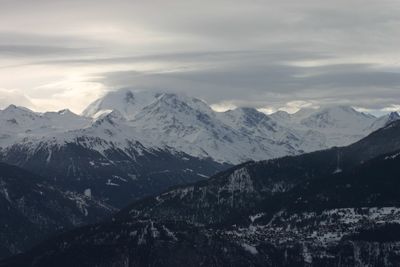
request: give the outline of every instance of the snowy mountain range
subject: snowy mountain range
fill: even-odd
[[[359,112],[350,107],[342,106],[301,110],[293,115],[282,111],[269,115],[260,112],[253,108],[239,108],[223,112],[216,112],[202,100],[182,95],[166,93],[140,92],[129,90],[122,90],[107,94],[87,107],[81,116],[66,110],[55,112],[37,113],[22,107],[10,106],[0,112],[0,154],[0,161],[21,167],[47,178],[50,183],[63,189],[83,194],[85,190],[90,189],[94,197],[114,207],[121,208],[131,200],[158,193],[172,186],[200,180],[210,176],[233,165],[251,160],[262,160],[324,149],[334,146],[344,146],[359,140],[375,130],[400,118],[398,114],[394,113],[378,118],[371,115]]]
[[[62,146],[68,143],[77,143],[79,139],[102,139],[100,143],[88,142],[80,144],[103,153],[109,142],[123,150],[127,150],[130,143],[140,142],[146,149],[165,149],[185,153],[194,157],[209,158],[215,161],[236,164],[250,160],[259,160],[303,153],[331,147],[349,145],[390,122],[400,118],[396,112],[379,118],[357,111],[350,107],[342,106],[303,110],[291,115],[283,111],[268,115],[260,112],[253,108],[239,108],[223,112],[216,112],[202,100],[182,95],[164,93],[140,92],[123,90],[109,93],[88,106],[80,116],[66,110],[55,112],[37,113],[21,107],[11,106],[0,112],[0,146],[5,150],[15,144],[23,145],[29,144],[31,151],[44,144]]]
[[[252,108],[239,108],[223,112],[217,112],[211,109],[204,101],[182,95],[161,93],[141,92],[134,92],[130,90],[125,90],[110,93],[92,104],[82,113],[86,117],[96,118],[117,109],[125,120],[124,124],[132,127],[133,136],[146,146],[155,147],[170,147],[196,157],[209,157],[216,161],[236,164],[250,160],[260,160],[288,155],[293,155],[336,146],[344,146],[352,143],[395,120],[400,119],[398,113],[393,113],[377,118],[369,114],[359,112],[348,106],[339,106],[316,109],[303,109],[294,114],[279,111],[271,115],[267,115]]]

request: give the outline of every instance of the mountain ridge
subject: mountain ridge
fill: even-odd
[[[195,157],[205,158],[210,157],[215,161],[236,164],[249,160],[259,160],[309,152],[336,146],[343,146],[354,142],[392,121],[400,118],[395,113],[378,118],[356,111],[352,108],[347,106],[328,107],[315,110],[300,111],[293,114],[279,112],[275,114],[267,115],[252,108],[240,108],[223,112],[214,112],[204,101],[194,98],[171,93],[137,92],[130,90],[123,90],[110,93],[92,103],[87,109],[82,112],[83,117],[66,110],[56,112],[36,113],[26,109],[21,109],[22,116],[25,121],[4,115],[8,110],[17,109],[14,105],[0,112],[0,124],[15,124],[14,128],[0,130],[0,147],[7,147],[23,140],[47,139],[62,138],[62,134],[68,140],[71,131],[84,134],[81,130],[90,128],[111,113],[119,116],[118,121],[122,131],[126,131],[126,139],[137,141],[149,148],[163,148],[168,147]],[[29,116],[34,119],[28,121]]]
[[[400,169],[400,121],[395,121],[349,147],[335,148],[297,156],[291,156],[259,162],[249,162],[232,168],[204,181],[168,190],[156,196],[139,201],[121,211],[110,220],[103,223],[74,230],[44,243],[25,254],[0,262],[0,266],[16,266],[39,259],[33,266],[73,265],[86,266],[123,266],[128,263],[137,266],[162,265],[172,266],[185,264],[189,266],[319,266],[396,266],[400,249],[399,221],[400,217],[400,200],[397,193],[400,187],[398,176]],[[295,181],[291,186],[284,185]]]

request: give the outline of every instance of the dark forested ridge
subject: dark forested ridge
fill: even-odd
[[[83,195],[78,195],[71,192],[62,191],[59,189],[46,183],[44,178],[22,169],[18,167],[0,163],[0,253],[0,257],[4,257],[25,250],[45,237],[50,234],[65,229],[69,229],[84,224],[95,222],[115,211],[114,209]]]

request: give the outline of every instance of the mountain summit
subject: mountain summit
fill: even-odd
[[[114,91],[108,93],[103,97],[95,101],[88,106],[82,113],[83,116],[95,118],[106,112],[111,110],[118,109],[123,115],[129,119],[133,118],[141,109],[148,105],[156,99],[161,93],[145,92],[141,92],[137,93],[131,90],[126,89],[124,90]]]

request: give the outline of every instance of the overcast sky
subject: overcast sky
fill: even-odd
[[[68,108],[78,113],[88,104],[107,91],[122,88],[131,88],[137,90],[177,91],[201,98],[219,110],[237,106],[251,106],[268,111],[280,109],[294,110],[302,106],[313,106],[339,104],[347,104],[367,110],[400,110],[400,1],[366,0],[305,1],[265,0],[233,1],[204,0],[200,1],[182,0],[145,1],[95,0],[0,0],[0,108],[12,103],[29,107],[38,111]]]

